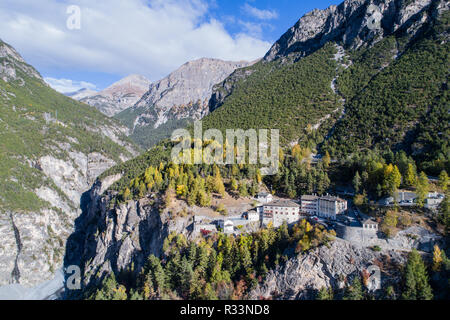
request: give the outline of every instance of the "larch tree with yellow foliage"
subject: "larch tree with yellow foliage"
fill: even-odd
[[[440,246],[435,245],[434,247],[433,258],[433,264],[432,269],[434,272],[438,272],[442,269],[441,268],[443,261],[442,252],[439,247]]]

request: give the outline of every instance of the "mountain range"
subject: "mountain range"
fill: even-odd
[[[115,115],[135,104],[148,89],[151,82],[146,77],[139,75],[131,75],[122,79],[103,90],[99,92],[92,92],[86,96],[86,91],[80,92],[76,95],[71,98],[73,98],[96,108],[101,112],[110,117]]]
[[[98,283],[109,274],[127,271],[135,275],[145,263],[146,253],[161,255],[165,241],[171,231],[182,233],[190,220],[172,216],[169,211],[159,212],[162,194],[148,195],[140,178],[147,179],[149,166],[162,169],[172,146],[166,141],[172,130],[181,126],[190,127],[190,120],[203,119],[203,129],[280,129],[282,146],[287,150],[296,144],[319,153],[327,152],[338,162],[344,162],[351,155],[367,152],[403,151],[414,158],[421,169],[433,174],[449,167],[449,101],[448,97],[450,17],[448,0],[382,0],[375,2],[381,15],[379,27],[373,28],[372,2],[367,0],[346,0],[342,4],[323,10],[315,10],[305,15],[277,41],[262,59],[254,62],[228,62],[212,59],[204,59],[188,62],[162,80],[152,83],[138,76],[123,79],[106,90],[80,99],[105,113],[57,93],[46,85],[37,71],[26,63],[10,45],[0,42],[0,101],[4,110],[0,118],[0,210],[0,284],[15,282],[33,284],[48,278],[62,262],[82,264],[86,283]],[[123,201],[127,190],[135,192],[133,200]],[[77,228],[64,249],[78,215]],[[148,150],[136,157],[140,150],[130,139]],[[339,282],[331,275],[327,275],[327,283]],[[80,98],[85,92],[77,92],[73,97]],[[300,284],[296,290],[308,290]]]
[[[323,10],[316,10],[303,17],[277,41],[261,61],[236,70],[228,77],[214,86],[203,121],[203,129],[280,129],[282,146],[289,156],[293,145],[323,153],[328,151],[338,165],[345,165],[351,155],[361,156],[367,152],[378,154],[403,151],[417,161],[420,170],[431,172],[449,168],[449,102],[448,98],[450,17],[448,2],[442,0],[376,1],[381,16],[379,27],[372,28],[372,2],[363,0],[346,0],[342,4]],[[157,282],[143,284],[142,288],[132,286],[133,297],[146,294],[147,286],[158,285],[160,289],[167,282],[159,283],[161,266],[157,259],[149,260],[150,267],[146,263],[148,255],[165,256],[171,249],[171,241],[182,242],[191,218],[187,212],[176,214],[182,200],[174,208],[163,205],[170,199],[171,177],[179,168],[164,167],[169,160],[171,144],[164,140],[138,157],[105,171],[99,178],[91,193],[91,202],[86,213],[81,217],[80,230],[75,238],[84,240],[72,248],[82,248],[82,252],[75,250],[68,253],[68,260],[84,265],[84,286],[94,285],[99,297],[105,297],[114,282],[109,280],[98,290],[98,285],[111,274],[137,277],[140,271]],[[314,282],[296,281],[295,292],[291,292],[286,277],[274,280],[274,274],[296,274],[298,279],[323,279],[325,272],[327,285],[335,286],[356,270],[350,267],[347,271],[337,270],[345,264],[317,267],[314,271],[303,269],[299,260],[316,261],[317,253],[287,256],[286,265],[296,269],[271,271],[271,278],[258,284],[253,297],[270,297],[274,294],[268,288],[281,288],[280,296],[298,297],[307,296],[312,289],[319,291],[322,280]],[[372,250],[366,248],[361,252],[351,246],[337,244],[333,254],[339,252],[336,256],[373,256]],[[313,169],[299,166],[295,168],[280,181],[280,185],[287,184],[295,174],[311,177]],[[167,119],[155,106],[148,116],[150,126],[156,127]],[[197,186],[197,180],[211,173],[212,169],[205,165],[195,169],[200,178],[192,176],[187,184]],[[238,168],[223,168],[222,175],[234,171],[242,179],[254,171],[242,165]],[[181,259],[178,251],[165,276],[175,283],[180,272],[171,270]],[[156,193],[152,174],[159,175],[165,172]],[[194,274],[184,259],[180,268],[188,274]],[[216,261],[219,270],[227,258],[224,254]],[[152,107],[156,104],[148,93],[140,102],[149,101]],[[323,260],[332,252],[326,247],[321,247]],[[171,287],[173,294],[186,294],[182,289]],[[119,219],[114,221],[108,220],[112,209]],[[142,123],[138,117],[130,117],[130,124]],[[212,276],[212,284],[216,284],[217,277]],[[345,177],[345,171],[339,177]]]
[[[128,129],[115,120],[107,117],[87,105],[80,103],[53,90],[45,83],[38,71],[24,61],[14,48],[0,40],[0,104],[1,108],[0,125],[0,286],[10,283],[33,284],[49,278],[63,263],[66,241],[73,230],[75,220],[81,213],[82,196],[99,175],[106,169],[136,156],[141,150],[127,138]]]
[[[237,69],[248,66],[253,64],[245,61],[233,62],[204,58],[188,62],[161,80],[151,84],[149,89],[134,106],[119,113],[116,117],[131,130],[130,138],[144,148],[148,148],[164,138],[170,137],[170,132],[179,127],[186,125],[188,120],[198,120],[204,117],[208,112],[208,103],[214,85],[222,81]]]
[[[208,106],[213,86],[226,78],[237,69],[249,66],[255,63],[242,61],[236,62],[224,61],[217,59],[204,58],[188,62],[164,78],[154,83],[139,75],[131,75],[113,84],[104,90],[97,92],[83,88],[76,92],[65,94],[72,98],[96,108],[107,116],[115,117],[130,129],[130,138],[142,147],[147,148],[170,136],[170,132],[177,128],[186,126],[191,120],[200,120],[210,111]]]

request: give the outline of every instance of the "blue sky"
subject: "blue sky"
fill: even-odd
[[[219,20],[226,21],[228,16],[233,16],[254,23],[263,23],[263,31],[262,38],[268,41],[274,42],[300,19],[306,13],[316,9],[325,9],[331,5],[340,3],[344,0],[266,0],[255,0],[251,1],[231,0],[216,0],[217,5],[216,9],[211,10],[211,15]],[[260,10],[264,10],[273,11],[277,14],[277,18],[265,20],[261,20],[245,11],[246,4]],[[234,25],[230,23],[226,28],[233,33],[241,32],[242,26],[238,24]]]
[[[323,9],[334,4],[339,4],[342,0],[277,0],[133,0],[0,0],[0,38],[15,47],[29,63],[36,67],[55,89],[67,92],[84,87],[100,90],[125,76],[135,73],[141,74],[153,81],[159,80],[187,61],[204,57],[232,60],[253,60],[263,56],[274,42],[306,13],[316,8]],[[76,5],[80,10],[80,28],[70,29],[66,24],[75,11],[67,11],[70,5]]]

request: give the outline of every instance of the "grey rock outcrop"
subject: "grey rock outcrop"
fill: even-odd
[[[333,5],[324,10],[315,10],[305,15],[274,44],[264,58],[265,61],[271,61],[291,55],[301,57],[309,54],[320,48],[326,43],[332,41],[336,42],[347,48],[357,49],[361,46],[367,46],[380,39],[395,32],[401,28],[413,35],[417,32],[419,28],[428,18],[427,10],[432,2],[439,2],[431,0],[415,0],[411,1],[393,0],[370,1],[366,0],[347,0],[337,6]]]
[[[9,45],[5,43],[0,39],[0,79],[6,82],[19,79],[23,80],[17,73],[18,69],[19,70],[30,76],[32,76],[41,80],[42,78],[38,71],[31,66],[27,64],[18,52],[14,48]]]
[[[118,180],[122,176],[118,175],[97,182],[90,192],[89,207],[80,218],[77,229],[73,237],[73,241],[69,241],[66,257],[66,265],[79,265],[83,271],[83,285],[96,284],[108,274],[112,272],[130,271],[136,275],[144,265],[150,255],[161,256],[164,239],[172,232],[188,235],[188,226],[192,223],[188,217],[173,219],[167,210],[160,210],[160,200],[156,198],[144,198],[137,201],[132,201],[111,207],[111,200],[114,195],[110,193],[102,194],[111,184]]]
[[[389,266],[398,266],[404,263],[407,258],[405,254],[393,251],[375,252],[367,248],[358,247],[344,241],[337,240],[332,243],[330,247],[322,246],[307,253],[291,259],[284,264],[269,272],[263,283],[258,285],[250,294],[249,298],[253,300],[258,299],[307,300],[314,299],[318,291],[322,288],[326,288],[341,289],[345,287],[345,283],[350,283],[354,277],[359,276],[373,264],[379,264],[388,261]],[[400,279],[400,273],[381,269],[381,283],[382,287],[386,287],[386,285],[398,283]]]
[[[140,75],[130,75],[113,84],[107,88],[97,93],[86,96],[75,95],[73,98],[97,108],[101,112],[110,117],[134,105],[147,91],[151,82],[150,80]]]
[[[70,160],[63,160],[50,156],[44,156],[39,161],[39,165],[44,173],[56,187],[42,186],[35,190],[36,195],[49,204],[48,208],[37,212],[10,212],[10,217],[0,214],[0,254],[0,285],[5,285],[13,283],[19,283],[26,286],[32,286],[52,278],[54,272],[62,266],[65,252],[66,241],[74,230],[74,222],[81,213],[81,201],[83,194],[88,190],[97,176],[117,163],[99,154],[94,153],[87,155],[70,151]],[[21,239],[19,244],[17,236]]]

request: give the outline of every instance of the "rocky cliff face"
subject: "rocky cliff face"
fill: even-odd
[[[0,39],[0,79],[6,82],[10,81],[19,80],[23,81],[17,73],[16,70],[20,70],[38,79],[42,80],[41,76],[32,66],[28,65],[16,50],[12,47]]]
[[[81,98],[76,96],[74,98],[80,101],[88,104],[96,108],[107,116],[112,116],[134,105],[147,91],[151,82],[143,76],[139,75],[131,75],[124,78],[102,91]]]
[[[324,10],[315,10],[305,15],[275,43],[263,59],[269,61],[292,55],[299,57],[307,55],[321,47],[327,42],[332,41],[340,43],[346,48],[354,49],[372,44],[374,40],[378,41],[385,36],[393,33],[400,28],[408,29],[413,35],[427,19],[427,15],[421,13],[434,1],[430,0],[415,0],[411,1],[397,0],[385,0],[376,2],[365,0],[347,0],[338,6],[331,6]],[[410,19],[415,17],[418,19]]]
[[[245,67],[252,64],[244,61],[238,62],[233,62],[202,58],[198,60],[188,62],[172,73],[165,78],[151,85],[149,90],[142,98],[132,109],[136,111],[133,124],[133,128],[148,126],[153,126],[155,129],[164,124],[169,120],[176,120],[188,118],[196,119],[200,119],[208,113],[208,109],[207,105],[214,85],[222,81],[232,73],[236,69]]]
[[[89,194],[89,207],[78,220],[76,232],[68,242],[68,248],[65,261],[65,265],[80,265],[83,271],[83,285],[98,284],[104,276],[112,272],[130,271],[136,276],[141,269],[150,255],[160,256],[165,238],[172,232],[187,235],[188,226],[192,223],[188,217],[172,219],[169,211],[160,209],[160,198],[144,198],[137,201],[132,201],[116,206],[111,206],[111,199],[116,195],[109,192],[102,194],[108,187],[121,178],[121,175],[115,175],[96,182]]]
[[[354,277],[359,276],[372,265],[381,266],[381,286],[385,288],[400,281],[400,273],[397,268],[406,262],[407,256],[403,253],[394,251],[374,252],[370,249],[355,246],[342,240],[335,240],[330,247],[323,246],[310,252],[291,259],[285,264],[269,272],[266,280],[250,293],[250,299],[258,299],[305,300],[315,299],[317,292],[322,288],[332,288],[336,290],[344,288],[346,283],[350,283]]]
[[[137,155],[139,149],[126,139],[127,129],[115,121],[111,120],[89,107],[74,101],[52,90],[33,67],[27,64],[12,47],[0,41],[0,104],[2,108],[0,123],[2,137],[0,178],[0,286],[15,283],[31,286],[51,279],[54,272],[62,266],[67,238],[73,232],[74,222],[81,212],[82,196],[90,187],[98,175],[112,166]]]

